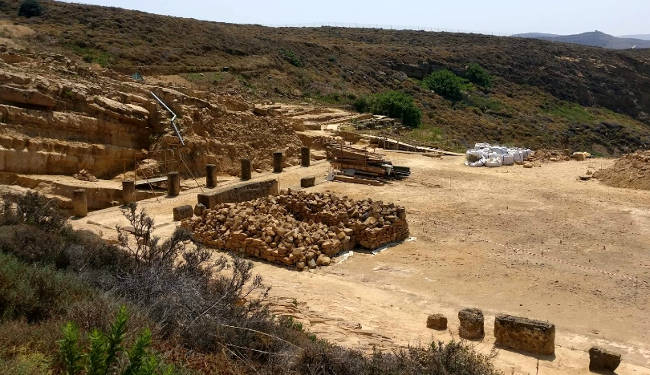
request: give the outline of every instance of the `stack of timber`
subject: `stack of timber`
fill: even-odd
[[[334,179],[339,181],[377,185],[383,184],[384,181],[392,179],[402,179],[410,176],[410,167],[395,166],[381,154],[339,144],[332,144],[327,146],[327,157],[336,171]]]

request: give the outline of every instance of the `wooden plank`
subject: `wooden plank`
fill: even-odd
[[[135,182],[135,186],[139,186],[143,185],[154,184],[164,182],[168,181],[167,180],[167,176],[160,176],[162,177],[158,177],[142,180],[140,180]]]
[[[372,179],[367,179],[351,177],[346,176],[342,175],[337,175],[333,177],[335,181],[345,182],[352,183],[369,185],[376,186],[381,186],[385,184],[381,181]]]

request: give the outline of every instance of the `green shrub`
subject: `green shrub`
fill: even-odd
[[[471,82],[482,87],[486,88],[490,87],[492,82],[492,78],[488,72],[488,71],[476,63],[470,63],[466,71],[466,78]]]
[[[400,119],[403,124],[410,127],[416,127],[420,125],[421,121],[421,112],[415,104],[413,99],[410,95],[396,91],[390,91],[377,94],[371,96],[357,99],[354,103],[355,108],[360,112],[370,112],[374,114],[383,115],[393,118]]]
[[[282,57],[291,64],[297,67],[302,67],[305,65],[304,64],[300,58],[291,50],[282,49],[280,52]]]
[[[126,308],[122,307],[108,333],[104,333],[95,328],[89,335],[89,347],[83,354],[78,344],[80,336],[79,330],[74,323],[68,322],[62,329],[63,337],[59,342],[59,356],[65,370],[65,375],[89,374],[144,375],[163,374],[170,375],[175,373],[173,367],[164,366],[158,358],[150,351],[151,341],[151,333],[147,328],[138,336],[132,346],[128,349],[123,345],[126,338],[126,326],[128,319]]]
[[[43,10],[41,5],[38,0],[24,0],[21,4],[19,8],[18,15],[24,17],[28,17],[26,18],[41,16]]]
[[[462,91],[464,80],[452,72],[446,69],[442,70],[439,70],[432,73],[428,76],[424,78],[423,83],[426,87],[449,100],[458,101],[462,99]]]
[[[57,271],[49,266],[31,266],[20,261],[16,257],[0,252],[0,318],[4,320],[9,319],[24,318],[30,322],[37,322],[60,313],[75,302],[81,299],[90,298],[93,294],[93,290],[85,285],[73,275]]]

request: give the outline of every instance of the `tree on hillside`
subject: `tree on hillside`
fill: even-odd
[[[355,108],[360,112],[370,112],[374,114],[383,115],[393,118],[400,119],[403,124],[410,127],[416,127],[420,125],[421,121],[421,112],[410,95],[397,91],[389,91],[382,93],[376,94],[369,97],[363,97],[356,100],[354,104]]]
[[[24,0],[19,7],[18,16],[27,17],[27,18],[41,16],[42,14],[42,7],[38,0]]]
[[[462,93],[463,79],[447,69],[439,70],[432,73],[428,76],[424,78],[423,82],[426,87],[449,100],[458,101],[462,99]]]
[[[470,63],[466,71],[466,76],[469,81],[473,83],[486,88],[490,86],[492,82],[492,78],[488,72],[488,71],[476,63]]]

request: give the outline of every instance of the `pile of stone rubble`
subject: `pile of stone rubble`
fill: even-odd
[[[329,194],[288,191],[276,196],[271,196],[241,203],[221,204],[210,210],[205,210],[202,215],[184,221],[183,226],[191,230],[197,240],[209,246],[239,253],[273,262],[295,267],[299,270],[329,265],[333,256],[344,250],[350,250],[358,245],[367,249],[374,249],[390,243],[406,239],[409,234],[404,208],[394,205],[368,199],[358,201]]]
[[[467,160],[465,164],[471,167],[499,167],[505,165],[522,164],[532,156],[533,152],[529,149],[502,147],[504,146],[491,145],[487,143],[477,143],[474,148],[466,151],[466,156]]]

